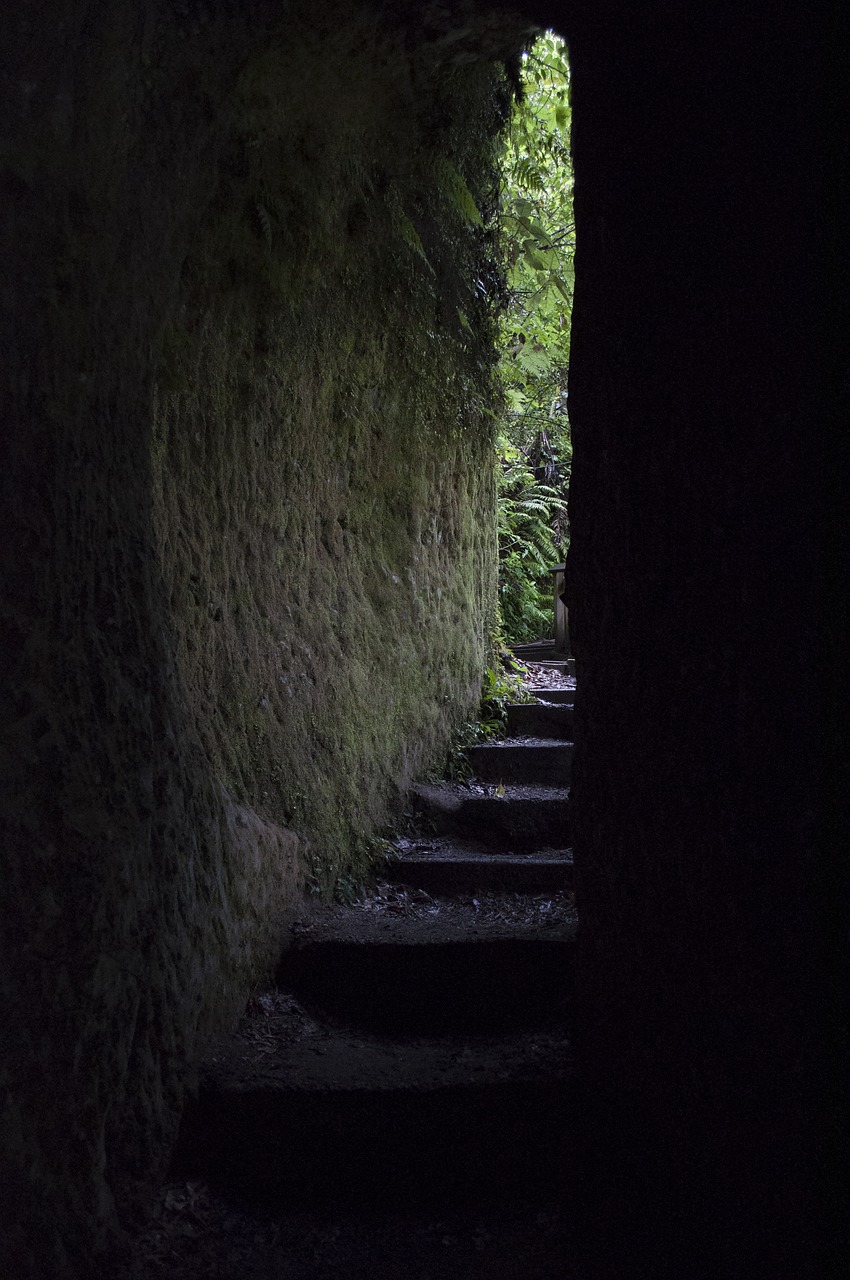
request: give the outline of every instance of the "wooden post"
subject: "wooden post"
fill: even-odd
[[[568,610],[563,598],[565,587],[565,564],[560,564],[551,569],[553,577],[554,613],[554,625],[555,653],[569,655],[570,651],[569,641]]]

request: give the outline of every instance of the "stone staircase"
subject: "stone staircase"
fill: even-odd
[[[531,643],[513,646],[512,651],[515,657],[521,661],[549,668],[553,671],[574,678],[575,674],[575,660],[562,653],[556,652],[554,640],[543,640]]]
[[[422,821],[438,835],[457,841],[457,859],[474,860],[476,853],[529,856],[545,851],[550,884],[563,887],[568,883],[573,861],[569,850],[568,791],[572,754],[573,703],[554,698],[556,694],[571,694],[570,690],[542,691],[538,701],[509,707],[507,739],[473,747],[467,752],[473,771],[472,785],[445,783],[415,787],[411,796]],[[447,850],[440,859],[431,859],[427,846],[422,853],[403,855],[395,865],[396,874],[406,875],[412,862],[434,864],[435,876],[430,886],[438,890]],[[500,861],[494,862],[491,884],[496,883]],[[420,869],[415,883],[429,887]],[[466,845],[471,840],[477,848]]]
[[[419,834],[399,840],[388,890],[413,909],[368,909],[368,904],[320,909],[307,918],[280,964],[276,988],[253,1001],[235,1036],[217,1048],[202,1068],[197,1096],[185,1112],[175,1176],[205,1180],[238,1195],[286,1204],[350,1206],[500,1204],[539,1194],[551,1197],[564,1185],[571,1124],[570,975],[576,923],[567,895],[572,875],[567,802],[571,759],[572,691],[559,689],[509,711],[509,738],[470,750],[473,779],[466,785],[443,783],[414,789]]]

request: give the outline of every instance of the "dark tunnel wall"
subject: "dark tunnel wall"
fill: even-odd
[[[286,920],[308,876],[318,888],[364,868],[372,835],[477,704],[495,603],[490,331],[474,282],[492,271],[488,233],[469,212],[473,197],[486,218],[493,201],[493,145],[507,103],[504,70],[488,56],[445,65],[435,30],[406,27],[372,7],[208,4],[36,5],[21,11],[4,36],[4,119],[15,124],[15,145],[3,153],[5,262],[2,607],[4,773],[2,1245],[15,1259],[3,1274],[60,1277],[83,1270],[164,1166],[192,1060],[212,1031],[226,1027],[283,943]]]
[[[824,969],[833,917],[825,850],[829,710],[823,694],[825,593],[828,574],[823,419],[826,386],[820,294],[823,137],[817,134],[823,71],[816,52],[819,35],[773,5],[745,15],[688,6],[655,23],[633,16],[577,23],[573,54],[573,104],[578,256],[570,384],[574,453],[568,586],[579,691],[572,801],[581,938],[582,1049],[586,1073],[585,1229],[594,1277],[826,1275],[824,1189],[817,1184],[837,1140],[821,1113],[824,1013],[836,988]]]
[[[286,28],[290,124],[266,133],[268,70],[281,57],[279,4],[87,5],[33,5],[7,28],[3,89],[18,138],[4,154],[2,565],[4,852],[3,1244],[18,1276],[74,1276],[165,1160],[189,1060],[211,1030],[225,1025],[272,954],[304,874],[337,875],[341,843],[368,832],[474,696],[491,592],[485,377],[456,328],[458,269],[487,248],[450,205],[454,171],[485,199],[484,142],[497,118],[498,86],[486,69],[435,75],[434,28],[381,33],[362,5],[312,76],[313,21]],[[817,162],[808,132],[818,78],[811,33],[778,6],[748,18],[681,4],[651,22],[626,5],[551,5],[479,29],[474,48],[515,49],[522,21],[556,26],[571,42],[579,257],[570,392],[575,448],[569,583],[580,687],[573,810],[580,915],[581,1215],[586,1276],[821,1276],[813,1149],[824,1138],[815,1096],[823,943],[835,881],[818,850],[825,753],[822,729],[817,310],[812,242]],[[334,728],[379,719],[386,738],[337,736]],[[387,168],[396,146],[418,160],[401,183]],[[313,116],[307,83],[323,93]]]

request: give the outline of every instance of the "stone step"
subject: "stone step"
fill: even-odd
[[[518,660],[546,666],[555,664],[563,668],[565,674],[575,677],[575,659],[564,654],[555,652],[554,641],[545,641],[521,645],[512,646],[511,651]]]
[[[574,680],[574,672],[571,672],[565,662],[561,661],[544,661],[535,664],[541,675],[549,679],[560,681],[567,681]]]
[[[510,704],[507,709],[507,728],[510,736],[557,739],[568,741],[572,740],[574,705],[549,702]]]
[[[526,642],[517,644],[510,647],[513,654],[520,658],[527,658],[530,654],[539,655],[547,655],[551,656],[555,655],[555,641],[551,639]]]
[[[572,742],[556,742],[534,738],[511,739],[483,744],[469,748],[466,753],[474,775],[479,781],[511,784],[529,783],[544,786],[565,787],[569,785],[573,746]]]
[[[542,689],[535,688],[533,691],[536,698],[542,702],[564,704],[574,704],[576,692],[575,686],[564,688],[560,687],[556,688]]]
[[[573,888],[573,855],[570,849],[548,850],[530,854],[493,853],[478,845],[463,841],[434,837],[408,842],[411,847],[402,849],[389,865],[387,874],[395,881],[436,894],[455,894],[464,892],[505,891],[526,894],[567,890]]]
[[[415,810],[437,835],[457,835],[486,843],[493,851],[506,850],[518,853],[565,846],[570,840],[568,790],[564,788],[506,785],[503,796],[496,796],[494,787],[487,788],[448,783],[415,786],[410,795]],[[552,711],[561,711],[567,708],[543,708]]]
[[[410,918],[352,913],[350,917],[315,927],[283,955],[277,977],[280,988],[290,991],[313,1011],[359,1030],[381,1035],[487,1034],[562,1023],[570,1007],[570,982],[576,922],[557,921],[547,927],[544,916],[522,920],[477,920],[471,911],[461,928],[455,915]]]
[[[207,1178],[239,1192],[312,1205],[330,1199],[381,1206],[416,1201],[454,1203],[504,1191],[527,1192],[560,1184],[573,1123],[570,1112],[571,1054],[568,1036],[561,1028],[481,1037],[389,1039],[370,1036],[316,1020],[288,996],[279,992],[257,1000],[231,1041],[218,1049],[202,1069],[198,1094],[185,1110],[175,1165],[178,1179]]]

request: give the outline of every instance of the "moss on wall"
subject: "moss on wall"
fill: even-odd
[[[492,136],[505,105],[504,78],[486,61],[453,73],[411,56],[372,13],[338,26],[332,18],[274,44],[246,67],[225,110],[227,134],[216,186],[183,269],[179,306],[164,336],[156,421],[157,529],[179,642],[179,661],[206,754],[232,794],[307,839],[310,876],[325,888],[340,873],[363,868],[370,839],[415,775],[444,748],[447,735],[477,700],[493,606],[490,328],[486,292],[493,269],[480,209],[494,206]]]
[[[315,18],[307,5],[221,3],[78,6],[43,0],[8,28],[2,110],[18,141],[1,153],[7,272],[2,293],[2,494],[3,958],[0,975],[4,1044],[0,1063],[4,1273],[42,1278],[82,1273],[166,1159],[191,1061],[207,1037],[235,1016],[252,982],[273,959],[304,876],[326,887],[346,868],[363,866],[370,834],[475,698],[492,596],[486,308],[476,281],[490,288],[488,236],[474,214],[492,199],[489,144],[502,112],[503,72],[439,30],[413,29],[363,7]]]

